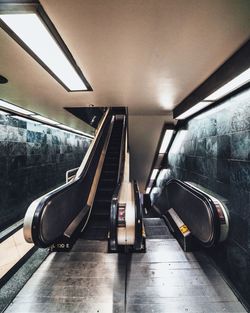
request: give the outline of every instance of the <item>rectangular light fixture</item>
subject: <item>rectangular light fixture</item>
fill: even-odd
[[[59,125],[59,123],[55,121],[40,115],[35,115],[32,117],[36,120],[40,121],[44,123],[47,123],[53,125]]]
[[[168,147],[172,137],[174,130],[170,129],[167,129],[165,132],[164,137],[162,141],[161,148],[160,146],[159,154],[161,154],[165,153]]]
[[[31,122],[31,119],[27,116],[28,117],[24,117],[17,115],[13,115],[10,117],[26,122]],[[39,122],[37,122],[37,124],[42,124]],[[36,122],[34,121],[32,120],[32,122]],[[33,119],[34,114],[32,117]]]
[[[67,56],[60,45],[58,40],[55,39],[51,31],[37,12],[20,13],[16,12],[14,13],[0,13],[0,18],[7,26],[21,41],[20,45],[38,61],[49,73],[69,91],[81,91],[92,90],[85,78],[75,63],[73,56],[69,57],[70,52],[68,51]],[[55,32],[58,32],[54,29]]]
[[[196,104],[186,111],[175,118],[180,120],[182,119],[185,119],[190,116],[194,114],[203,109],[212,103],[214,102],[210,101],[202,101]]]
[[[30,111],[24,109],[20,107],[7,102],[3,100],[0,100],[0,108],[4,109],[9,110],[12,112],[16,113],[20,113],[20,114],[29,116],[34,115],[34,113]]]
[[[146,194],[149,194],[151,190],[151,188],[149,186],[146,190]]]
[[[249,68],[243,72],[218,89],[203,100],[200,102],[196,104],[186,111],[176,117],[175,118],[180,120],[189,117],[199,111],[206,107],[212,103],[220,99],[241,87],[246,84],[250,82],[250,68]]]
[[[33,121],[33,122],[37,121],[38,123],[43,122],[41,123],[49,124],[51,128],[53,124],[55,127],[56,125],[56,129],[63,129],[67,131],[76,133],[83,136],[93,139],[94,137],[93,135],[82,132],[70,127],[40,115],[30,111],[20,108],[20,107],[0,99],[0,114],[8,115],[9,113],[4,112],[6,111],[1,111],[1,108],[9,112],[16,114],[20,114],[22,115],[16,115],[18,116],[12,115],[12,117],[28,122],[29,121]],[[27,116],[27,118],[26,118],[22,116]]]
[[[0,115],[9,115],[9,113],[4,111],[0,110]]]
[[[71,127],[67,126],[63,124],[61,124],[57,126],[61,127],[60,128],[71,131],[77,131]]]
[[[250,68],[248,69],[233,79],[224,85],[206,98],[203,100],[208,101],[216,101],[221,98],[225,96],[235,90],[247,83],[250,82]]]
[[[159,169],[154,169],[152,172],[150,179],[151,180],[155,180],[156,177],[159,171]]]
[[[72,132],[72,131],[80,135],[88,137],[92,139],[95,137],[91,135],[75,129],[71,127],[67,126],[63,124],[60,124],[57,126],[64,130]]]

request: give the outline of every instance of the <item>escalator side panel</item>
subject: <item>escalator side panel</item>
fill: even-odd
[[[169,205],[169,209],[173,208],[174,210],[191,232],[194,237],[201,243],[206,246],[211,246],[219,241],[220,233],[220,226],[219,217],[217,211],[212,202],[207,196],[196,191],[189,187],[188,185],[177,180],[171,180],[166,186],[168,197]]]

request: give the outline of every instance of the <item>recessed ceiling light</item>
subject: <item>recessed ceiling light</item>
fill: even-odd
[[[235,90],[249,82],[250,82],[250,68],[248,69],[233,79],[224,85],[206,98],[203,100],[208,101],[216,101],[221,98],[225,96]]]
[[[201,110],[206,107],[212,103],[212,101],[202,101],[193,106],[189,109],[183,113],[176,117],[176,119],[182,120],[180,119],[185,119],[190,116]]]
[[[37,13],[32,12],[22,13],[14,12],[16,13],[1,13],[0,17],[7,26],[21,41],[20,43],[23,47],[28,52],[36,59],[38,59],[39,63],[44,67],[69,91],[80,91],[93,90],[87,87],[84,76],[74,62],[70,61],[68,55],[66,57],[65,51],[63,51],[58,41],[54,37],[48,27]]]
[[[0,84],[6,84],[8,81],[8,79],[1,75],[0,76]]]
[[[174,130],[170,129],[167,129],[165,132],[164,137],[162,141],[161,148],[160,146],[159,154],[161,154],[165,153],[168,147],[172,137]]]
[[[3,100],[0,100],[0,108],[2,108],[15,113],[19,113],[23,115],[27,115],[29,116],[34,115],[34,113],[30,111],[24,109]]]

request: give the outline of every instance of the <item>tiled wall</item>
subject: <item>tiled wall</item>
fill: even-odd
[[[7,115],[0,111],[0,230],[8,226],[19,219],[23,218],[28,206],[34,199],[61,184],[65,182],[65,172],[70,169],[79,166],[90,144],[91,140],[81,136],[34,122]]]
[[[168,160],[168,166],[171,170],[173,177],[183,180],[192,181],[199,184],[225,198],[231,218],[229,239],[227,242],[211,252],[215,260],[228,275],[242,295],[250,301],[250,183],[250,90],[246,90],[240,94],[234,96],[218,106],[209,110],[190,120],[178,133],[170,150]]]

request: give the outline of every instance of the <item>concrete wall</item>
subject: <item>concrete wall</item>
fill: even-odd
[[[172,115],[155,115],[151,116],[143,115],[129,115],[129,138],[130,152],[131,164],[130,162],[131,170],[131,178],[137,180],[139,184],[140,191],[144,192],[146,182],[149,175],[156,149],[159,139],[161,131],[165,122],[173,122]]]
[[[79,166],[89,146],[91,140],[81,136],[31,121],[25,120],[0,112],[0,230],[8,226],[19,219],[23,218],[28,206],[34,199],[61,184],[65,182],[65,172],[69,169]]]

